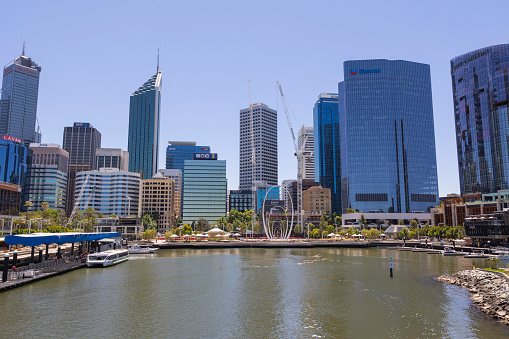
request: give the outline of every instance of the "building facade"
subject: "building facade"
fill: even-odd
[[[298,178],[303,179],[310,179],[315,180],[314,148],[314,131],[313,127],[306,126],[302,126],[298,133],[298,149],[306,152],[307,157],[298,157]]]
[[[83,171],[90,171],[96,168],[96,150],[101,147],[101,133],[89,123],[81,122],[75,122],[72,127],[65,127],[64,130],[62,148],[69,153],[67,193],[66,207],[65,209],[68,217],[74,208],[74,194],[76,182],[76,173]]]
[[[3,74],[2,89],[0,99],[0,135],[7,135],[14,138],[21,139],[26,146],[34,142],[40,142],[41,135],[36,129],[38,92],[41,67],[36,64],[32,59],[25,56],[23,47],[22,55],[4,67]]]
[[[194,153],[210,153],[210,146],[197,146],[195,142],[169,141],[166,152],[166,169],[179,169],[183,174],[184,168],[184,160],[193,160]]]
[[[239,185],[239,190],[252,189],[252,181],[264,181],[270,185],[278,185],[278,157],[277,134],[277,111],[270,108],[266,105],[262,103],[257,103],[248,108],[240,110],[240,120]],[[253,175],[252,150],[251,137],[251,107],[253,114],[253,129],[255,157],[254,176]]]
[[[182,189],[182,171],[179,169],[160,169],[159,171],[164,177],[174,181],[175,182],[174,189],[174,210],[175,218],[180,218],[182,217],[181,213],[182,209],[181,203]]]
[[[183,184],[183,207],[182,218],[184,224],[190,224],[197,221],[201,218],[206,219],[212,226],[221,217],[226,216],[227,194],[226,165],[226,160],[185,160],[184,172],[185,176]]]
[[[244,212],[248,210],[251,210],[252,206],[252,190],[229,190],[229,211],[236,210],[240,212]]]
[[[22,197],[22,193],[21,186],[8,183],[4,182],[0,182],[0,215],[18,215],[21,209]]]
[[[158,227],[157,231],[164,234],[165,232],[170,230],[173,226],[175,221],[174,201],[175,193],[175,182],[167,177],[164,177],[162,173],[158,172],[150,179],[143,179],[141,182],[141,192],[140,197],[141,201],[139,205],[138,215],[141,216],[147,211],[158,214]]]
[[[365,212],[383,212],[396,213],[427,212],[438,204],[438,185],[430,70],[429,65],[401,60],[394,61],[378,59],[348,61],[344,62],[344,82],[339,83],[339,109],[341,132],[341,162],[342,206],[343,214],[349,208]]]
[[[450,61],[456,128],[456,138],[461,195],[475,192],[490,193],[509,188],[509,150],[507,146],[509,135],[508,111],[509,107],[509,44],[487,47],[464,54],[454,58]]]
[[[324,212],[328,213],[329,215],[332,213],[331,204],[331,190],[328,188],[324,188],[320,186],[315,186],[310,188],[303,192],[303,207],[305,211],[309,213]]]
[[[42,210],[42,202],[48,202],[49,208],[61,211],[65,211],[65,204],[67,193],[67,181],[69,153],[56,144],[49,144],[31,143],[30,148],[32,154],[28,169],[27,179],[25,187],[28,194],[28,199],[34,205],[28,210],[33,211]]]
[[[24,186],[26,179],[27,167],[30,156],[30,149],[23,143],[21,139],[7,138],[4,136],[0,141],[0,182],[4,182],[15,185]]]
[[[318,97],[313,110],[314,144],[315,181],[319,183],[322,187],[331,189],[332,209],[333,212],[341,212],[341,181],[340,138],[340,126],[338,106],[338,94],[330,93],[321,93]]]
[[[288,194],[288,199],[286,200],[290,200],[293,204],[293,210],[295,214],[298,214],[299,212],[297,207],[298,183],[299,182],[295,181],[288,186],[287,190]],[[316,186],[320,186],[320,184],[312,179],[303,179],[302,182],[302,191],[303,193],[307,190],[311,188]],[[286,204],[285,207],[288,208],[288,213],[291,213],[292,206],[288,204],[288,207]],[[303,208],[306,212],[308,211],[304,208],[303,204]]]
[[[160,129],[161,90],[162,86],[162,72],[158,72],[134,92],[130,98],[129,122],[128,141],[129,163],[129,171],[140,173],[142,179],[149,179],[157,172],[158,166],[159,133]]]
[[[271,185],[263,181],[256,181],[254,182],[256,202],[255,200],[254,210],[258,213],[261,213],[263,207],[264,201],[268,202],[269,201],[282,201],[280,197],[280,187],[276,185]],[[284,201],[282,205],[284,208]]]
[[[83,194],[77,203],[78,210],[84,210],[91,206],[97,213],[102,213],[104,217],[113,214],[121,216],[137,215],[139,206],[141,181],[140,174],[126,171],[121,171],[116,168],[102,168],[99,170],[77,172],[76,179],[76,185],[74,193],[75,199],[78,199],[82,188],[84,185]]]
[[[98,148],[96,151],[95,169],[99,169],[104,167],[109,168],[117,168],[121,171],[127,171],[128,169],[129,153],[121,149],[111,148]]]

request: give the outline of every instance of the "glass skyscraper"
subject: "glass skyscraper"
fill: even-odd
[[[450,61],[453,93],[458,162],[461,194],[466,194],[475,192],[490,193],[509,188],[509,51],[509,44],[491,46],[473,51],[454,58]]]
[[[0,182],[5,182],[11,184],[23,186],[25,185],[28,161],[29,161],[31,152],[27,146],[18,139],[17,141],[7,140],[4,138],[0,138]]]
[[[314,144],[315,181],[320,183],[322,187],[331,189],[331,203],[333,212],[341,212],[341,203],[340,140],[340,134],[338,104],[338,95],[331,93],[321,93],[318,98],[313,110]]]
[[[140,173],[142,179],[149,179],[158,171],[158,150],[159,146],[160,114],[161,98],[160,94],[162,85],[162,72],[159,71],[133,93],[130,98],[129,122],[128,141],[129,163],[129,171]]]
[[[25,56],[23,48],[23,53],[12,62],[5,66],[3,72],[2,90],[0,99],[0,135],[6,135],[14,138],[21,139],[24,144],[28,146],[31,142],[40,142],[40,133],[36,132],[36,118],[38,94],[39,80],[41,69],[32,59]]]
[[[361,212],[391,212],[402,213],[427,211],[438,204],[438,187],[430,70],[429,65],[401,60],[379,60],[357,60],[344,62],[345,80],[338,85],[341,134],[341,168],[342,204],[343,214],[348,208],[357,209]]]
[[[210,146],[197,146],[195,142],[168,141],[169,144],[166,151],[166,169],[179,169],[184,173],[184,160],[193,160],[193,155],[196,153],[210,153]]]

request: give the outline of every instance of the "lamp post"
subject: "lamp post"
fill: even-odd
[[[129,200],[128,201],[126,216],[129,216],[130,212],[130,203],[132,198],[130,196],[126,195],[125,197]]]

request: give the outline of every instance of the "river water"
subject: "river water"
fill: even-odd
[[[157,254],[132,256],[128,262],[108,268],[81,269],[0,294],[1,315],[0,332],[2,337],[135,338],[161,337],[178,338],[509,338],[509,328],[496,322],[482,313],[470,299],[466,289],[436,281],[436,276],[471,268],[473,263],[480,267],[488,264],[486,260],[379,249],[347,249],[325,248],[299,249],[271,249],[246,248],[217,250],[159,250]],[[389,278],[389,256],[394,260],[394,278]]]

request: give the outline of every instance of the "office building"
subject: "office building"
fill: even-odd
[[[164,177],[174,181],[175,182],[174,189],[174,212],[175,218],[182,218],[181,213],[182,209],[181,205],[182,187],[182,171],[179,169],[160,169],[159,171]]]
[[[292,202],[293,204],[293,210],[295,214],[299,214],[298,207],[297,197],[298,195],[298,181],[294,181],[288,185],[287,188],[288,200]],[[320,186],[318,182],[316,182],[312,179],[302,179],[302,191],[303,193],[311,187]],[[288,210],[289,214],[291,212],[292,206],[289,204],[285,205],[285,206]],[[303,204],[303,210],[308,211],[304,208]]]
[[[126,171],[121,171],[116,168],[102,168],[98,170],[83,171],[76,174],[76,185],[74,193],[75,199],[78,199],[77,204],[78,210],[84,210],[90,207],[104,216],[109,216],[112,214],[119,216],[137,215],[139,206],[141,181],[140,174]],[[83,195],[79,198],[80,193],[83,186]]]
[[[89,123],[79,122],[75,122],[72,127],[65,127],[64,130],[62,148],[69,153],[67,197],[66,202],[66,214],[69,216],[74,207],[74,195],[76,180],[76,173],[83,171],[90,171],[96,168],[96,150],[101,147],[101,133]]]
[[[332,209],[333,212],[341,212],[341,183],[340,132],[338,102],[338,95],[331,93],[321,93],[318,97],[313,109],[314,154],[315,176],[315,181],[319,183],[322,187],[331,189]]]
[[[248,108],[240,110],[240,137],[239,186],[239,190],[252,189],[252,181],[263,181],[270,185],[278,185],[278,157],[277,134],[277,112],[266,105],[262,103],[257,103],[251,106],[253,115],[252,118],[255,156],[254,175],[253,174],[251,128],[251,109]]]
[[[261,213],[263,206],[265,200],[267,202],[272,201],[282,201],[282,206],[284,209],[284,202],[280,198],[280,187],[276,185],[270,185],[263,181],[254,181],[255,195],[256,200],[254,207],[256,213]]]
[[[161,88],[162,86],[162,72],[159,71],[133,93],[130,98],[129,122],[128,141],[129,163],[129,171],[140,173],[142,179],[149,179],[157,172],[158,166],[159,133],[160,129]]]
[[[31,143],[30,148],[32,153],[31,160],[28,166],[28,170],[26,186],[25,185],[28,198],[34,205],[28,210],[33,211],[42,210],[42,202],[47,202],[49,208],[61,211],[65,211],[65,204],[67,193],[67,182],[69,153],[56,144],[49,144]]]
[[[128,167],[129,153],[121,149],[113,148],[99,148],[96,150],[96,154],[95,169],[99,169],[104,167],[111,168],[117,168],[121,171],[127,171]]]
[[[296,184],[297,180],[293,179],[286,179],[281,182],[281,198],[284,202],[284,206],[286,210],[291,211],[293,204],[293,196],[291,196],[290,191],[290,186],[295,182]],[[295,206],[297,206],[296,202],[295,201]]]
[[[302,126],[298,133],[298,149],[304,151],[307,157],[298,157],[298,178],[303,179],[310,179],[315,180],[314,148],[314,132],[313,127]]]
[[[230,190],[228,200],[229,198],[229,211],[236,210],[240,212],[244,212],[252,209],[252,190]]]
[[[210,146],[197,146],[195,142],[169,141],[166,152],[166,169],[180,169],[183,174],[184,168],[184,160],[193,160],[194,153],[210,153]]]
[[[36,129],[38,92],[39,86],[39,79],[41,68],[32,59],[25,56],[24,47],[22,54],[4,67],[3,74],[2,89],[0,99],[0,135],[5,135],[19,139],[28,147],[29,143],[40,142],[41,135]]]
[[[18,215],[20,211],[21,207],[22,199],[22,193],[21,186],[0,181],[0,215]]]
[[[310,213],[325,212],[330,215],[332,214],[331,205],[331,190],[328,188],[324,188],[320,186],[315,186],[310,188],[303,192],[303,208],[306,212]]]
[[[348,61],[344,62],[344,82],[339,83],[339,109],[341,133],[341,170],[343,214],[349,208],[365,212],[381,212],[396,213],[427,212],[438,204],[438,186],[430,71],[429,65],[401,60],[394,61],[378,59]]]
[[[509,85],[508,81],[509,55],[509,44],[485,47],[453,58],[450,63],[453,93],[456,141],[461,194],[478,193],[490,193],[509,188],[509,150],[507,143],[509,136],[509,127],[507,113],[509,109]]]
[[[4,136],[0,139],[0,182],[3,182],[20,186],[24,186],[26,179],[27,167],[30,156],[30,149],[25,145],[21,139]]]
[[[185,160],[184,165],[184,170],[185,176],[183,184],[183,224],[190,224],[197,221],[201,218],[206,219],[212,226],[221,217],[226,216],[227,196],[226,165],[226,160],[217,160],[217,155],[213,153],[207,153],[205,154],[197,153],[194,160]],[[207,155],[213,155],[213,159],[203,160],[202,156]]]
[[[163,234],[168,231],[173,227],[175,220],[174,202],[175,192],[175,182],[171,179],[164,177],[162,173],[158,172],[150,179],[143,179],[141,182],[141,201],[139,205],[138,215],[142,215],[147,211],[153,213],[157,213],[158,217],[157,224],[158,224],[157,231]]]

